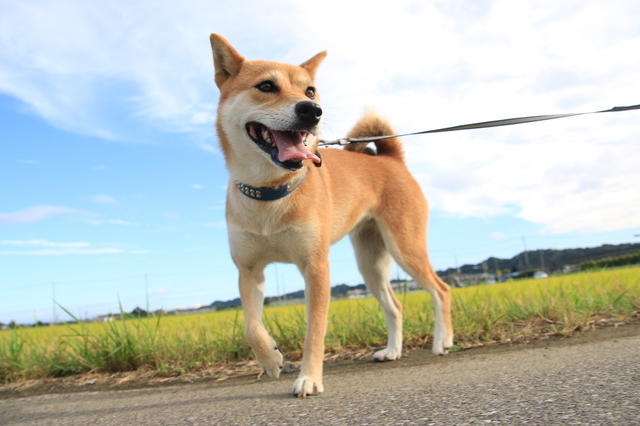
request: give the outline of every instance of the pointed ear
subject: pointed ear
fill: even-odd
[[[317,70],[319,66],[325,58],[327,54],[327,51],[322,51],[310,59],[300,65],[300,67],[305,68],[312,78],[315,79],[315,75]]]
[[[215,74],[215,83],[220,88],[224,82],[231,78],[235,77],[239,72],[245,60],[230,44],[226,39],[219,35],[212,33],[210,39],[213,55]]]

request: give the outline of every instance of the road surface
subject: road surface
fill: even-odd
[[[0,399],[0,425],[199,425],[466,425],[494,424],[567,425],[579,424],[606,425],[640,425],[640,327],[634,325],[600,331],[589,338],[578,337],[556,342],[483,350],[472,350],[441,357],[426,356],[426,350],[392,363],[379,364],[370,362],[347,366],[326,365],[325,394],[298,400],[288,395],[296,374],[285,374],[280,380],[250,379],[129,390],[62,393]]]

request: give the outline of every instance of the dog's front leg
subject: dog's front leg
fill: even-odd
[[[264,299],[264,287],[265,283],[263,269],[258,270],[245,268],[240,268],[239,286],[242,304],[245,315],[245,329],[247,339],[263,371],[270,377],[278,378],[283,366],[283,356],[277,346],[276,342],[268,333],[262,321],[262,314]]]
[[[324,391],[322,380],[324,351],[325,347],[324,343],[327,326],[328,314],[330,299],[329,260],[325,258],[306,265],[302,270],[306,284],[307,326],[303,352],[303,359],[300,373],[293,387],[293,395],[300,397],[320,393]]]

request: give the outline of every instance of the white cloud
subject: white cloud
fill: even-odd
[[[86,222],[92,225],[112,224],[116,225],[133,226],[138,226],[138,224],[137,223],[129,222],[123,220],[115,219],[112,219],[108,220],[90,220]]]
[[[87,215],[87,213],[72,208],[60,206],[45,206],[34,206],[19,211],[7,213],[0,213],[0,226],[5,225],[16,225],[44,220],[55,215]]]
[[[99,194],[91,197],[92,201],[102,204],[117,204],[117,200],[113,197],[109,195],[105,194]]]
[[[218,148],[211,144],[203,141],[199,141],[194,143],[194,144],[197,148],[209,153],[216,154],[220,152]]]
[[[43,249],[19,251],[15,250],[8,250],[0,251],[0,255],[43,255],[47,256],[54,255],[84,255],[107,254],[118,254],[125,253],[125,251],[121,249],[111,248],[95,248],[93,249]]]
[[[110,139],[134,139],[129,121],[133,117],[141,121],[150,120],[160,129],[181,132],[201,127],[210,118],[214,96],[213,75],[207,37],[212,28],[220,27],[228,19],[218,5],[202,1],[192,2],[187,6],[178,2],[165,2],[161,5],[150,0],[133,3],[122,1],[94,4],[78,3],[72,0],[45,0],[36,6],[16,1],[4,4],[0,24],[3,59],[0,65],[0,90],[25,102],[34,112],[59,128]]]
[[[209,123],[210,124],[214,122],[215,118],[211,111],[203,111],[193,114],[191,121],[194,124],[205,124]]]
[[[595,0],[451,2],[401,0],[378,8],[364,8],[356,2],[328,1],[320,8],[313,2],[275,1],[267,10],[251,0],[239,1],[223,10],[212,2],[134,2],[116,1],[97,4],[46,0],[36,6],[15,0],[4,5],[0,21],[0,90],[25,102],[34,112],[60,128],[115,139],[132,139],[131,120],[166,131],[191,133],[196,147],[208,152],[219,153],[212,143],[216,96],[208,35],[212,30],[225,36],[247,59],[265,59],[299,63],[326,48],[330,53],[319,72],[317,84],[323,100],[326,139],[343,137],[366,105],[383,112],[401,133],[515,116],[593,110],[638,103],[637,72],[640,67],[640,40],[640,5],[635,1],[600,2]],[[409,163],[435,209],[471,216],[511,214],[541,225],[547,232],[600,231],[640,226],[637,186],[640,152],[634,145],[640,135],[636,124],[638,111],[497,129],[405,139]],[[320,25],[291,25],[311,17]]]
[[[127,253],[123,249],[108,247],[94,247],[93,244],[85,242],[69,242],[65,243],[53,242],[46,240],[5,240],[0,242],[0,245],[17,246],[21,249],[6,250],[0,250],[0,255],[73,255],[118,254]],[[36,247],[34,250],[32,247]]]
[[[200,184],[194,184],[191,186],[192,188],[193,189],[199,190],[204,188],[204,186]]]
[[[414,170],[420,171],[417,176],[433,206],[446,211],[465,215],[484,217],[500,214],[511,214],[542,225],[545,232],[555,233],[573,231],[609,231],[640,226],[640,201],[636,182],[640,181],[640,169],[636,166],[640,160],[634,136],[622,126],[616,133],[615,139],[600,132],[601,141],[589,133],[599,133],[601,127],[607,127],[602,118],[581,118],[583,128],[563,135],[564,141],[557,140],[560,124],[550,124],[544,128],[524,127],[473,134],[467,133],[406,141],[409,163]],[[528,130],[531,141],[514,143],[520,138],[516,132]]]
[[[90,246],[90,243],[83,242],[79,242],[61,243],[51,242],[47,240],[4,240],[0,241],[0,245],[28,246],[41,246],[46,247],[69,248],[75,248],[86,247]]]

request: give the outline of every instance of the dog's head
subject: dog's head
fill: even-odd
[[[321,52],[299,66],[265,61],[247,61],[221,36],[213,33],[210,38],[213,53],[216,83],[221,93],[218,111],[217,127],[221,146],[227,161],[264,168],[266,162],[283,172],[298,171],[302,169],[306,159],[318,164],[322,162],[316,152],[317,140],[322,120],[322,111],[314,81],[317,68],[326,56],[326,52]]]

